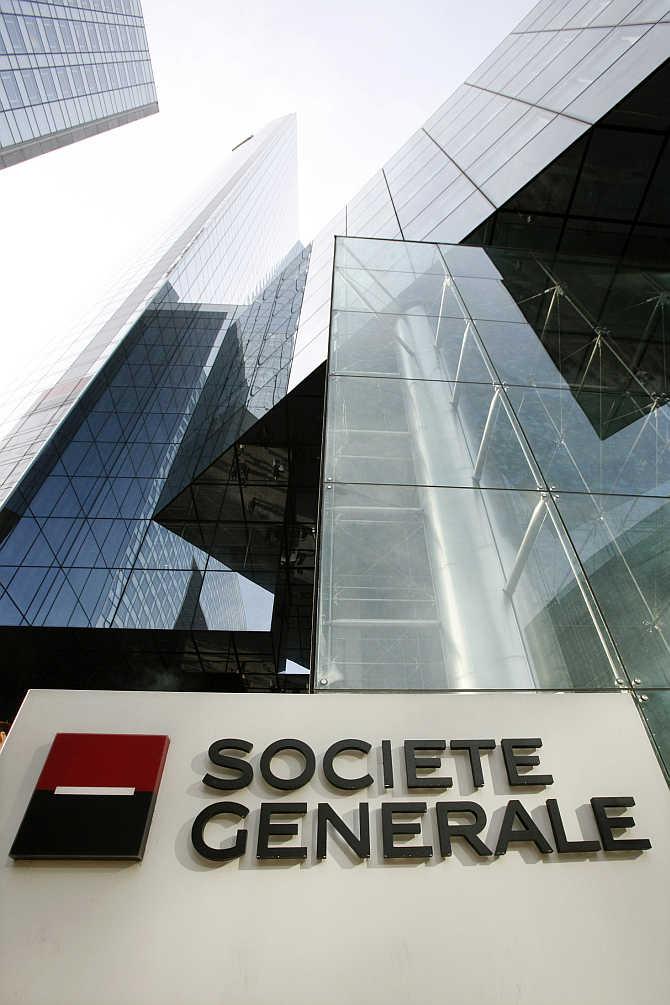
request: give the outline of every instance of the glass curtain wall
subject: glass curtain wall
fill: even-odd
[[[144,630],[147,639],[133,640],[129,631],[118,643],[123,652],[118,659],[106,652],[100,664],[117,672],[116,683],[179,682],[178,673],[264,672],[264,686],[275,672],[271,631],[274,597],[267,581],[257,584],[212,555],[208,535],[195,535],[189,525],[197,519],[189,511],[167,529],[154,519],[167,482],[185,477],[181,445],[202,399],[213,405],[198,438],[189,440],[191,465],[211,460],[205,450],[223,442],[229,425],[233,442],[240,431],[241,410],[248,426],[269,408],[287,381],[277,374],[293,338],[309,254],[301,251],[249,307],[189,301],[184,294],[201,293],[219,249],[214,239],[210,257],[202,254],[202,240],[171,271],[170,278],[102,369],[12,497],[14,509],[5,508],[0,547],[0,634],[11,628]],[[243,519],[229,516],[238,482],[210,487],[213,532],[242,535]],[[65,651],[51,668],[74,663],[75,635],[59,633],[57,639]],[[32,634],[25,661],[45,659],[45,639]],[[18,668],[10,661],[2,686],[9,688]],[[146,672],[155,660],[160,668],[157,678]],[[258,473],[250,457],[250,481]],[[189,541],[196,536],[203,548]]]
[[[137,0],[110,0],[105,4],[62,0],[58,6],[6,0],[0,7],[0,168],[4,167],[62,145],[158,111],[157,99],[141,7]]]
[[[651,301],[640,325],[660,353],[664,328],[657,274],[613,275],[600,265],[556,259],[550,267],[528,252],[340,237],[336,241],[324,459],[316,685],[317,689],[632,689],[661,746],[670,684],[669,639],[663,623],[670,601],[666,551],[670,465],[667,397],[632,371],[617,348],[616,332],[595,327],[564,279],[591,267],[591,283],[609,282],[609,295]]]

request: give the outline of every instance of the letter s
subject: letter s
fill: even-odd
[[[203,783],[211,787],[222,790],[237,790],[250,784],[253,778],[253,768],[246,760],[222,753],[223,750],[239,750],[248,753],[252,750],[253,746],[249,741],[243,739],[225,738],[215,741],[210,747],[208,753],[210,761],[217,766],[230,769],[238,773],[239,777],[231,778],[223,778],[207,773],[203,778]]]

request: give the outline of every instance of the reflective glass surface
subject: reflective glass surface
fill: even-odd
[[[263,374],[282,371],[292,347],[293,328],[300,308],[304,282],[294,274],[286,279],[280,303],[273,309],[274,288],[269,281],[300,246],[294,244],[297,225],[296,116],[287,116],[271,123],[231,154],[214,189],[205,193],[177,232],[172,233],[141,263],[146,272],[134,268],[124,280],[101,316],[72,339],[58,339],[31,380],[17,390],[14,417],[6,401],[2,418],[9,435],[0,442],[0,501],[5,501],[54,431],[71,414],[76,403],[152,301],[164,308],[164,317],[174,317],[176,328],[172,339],[178,338],[182,312],[187,330],[195,306],[200,310],[199,320],[204,326],[205,310],[215,328],[230,304],[248,304],[258,296],[258,302],[244,316],[219,358],[219,371],[225,371],[224,359],[229,361],[232,369],[225,382],[251,386],[258,410],[260,399],[271,394]],[[165,378],[171,388],[192,382],[195,372],[202,376],[202,356],[199,345],[184,345]],[[145,358],[132,375],[136,386],[151,387],[154,376],[153,361]],[[161,350],[157,362],[169,363],[172,352],[171,343]],[[166,389],[161,400],[166,413],[175,412]],[[212,363],[218,352],[219,342],[210,347]],[[241,363],[248,339],[248,362]],[[260,338],[269,320],[267,337]]]
[[[644,718],[666,773],[670,778],[670,690],[649,690],[640,696],[639,707]]]
[[[400,238],[407,242],[454,242],[575,252],[649,256],[654,247],[667,256],[666,178],[668,65],[667,9],[651,0],[627,8],[624,2],[577,1],[552,6],[545,25],[539,4],[452,95],[411,136],[315,240],[315,247],[337,234],[367,238]],[[301,320],[292,387],[326,360],[329,282],[323,278],[320,252],[308,277],[308,292],[319,287],[318,310],[310,309]],[[342,292],[340,306],[357,302],[353,295]]]
[[[668,406],[659,406],[656,398],[641,392],[581,391],[540,388],[509,388],[509,397],[534,453],[551,487],[562,491],[651,495],[670,495],[670,431]]]
[[[287,399],[288,374],[310,252],[287,242],[294,226],[295,121],[289,118],[269,129],[245,172],[238,164],[233,188],[223,187],[178,240],[166,275],[158,262],[163,281],[127,332],[113,332],[111,353],[102,332],[70,367],[72,379],[64,378],[33,408],[6,443],[1,457],[8,466],[23,464],[39,442],[40,456],[20,478],[0,515],[0,630],[8,657],[0,698],[11,709],[48,671],[51,686],[109,686],[207,689],[274,689],[288,658],[304,666],[308,655],[313,581],[318,462],[313,476],[302,426],[320,443],[322,393]],[[43,447],[43,405],[49,398],[68,402]],[[218,297],[234,289],[253,294],[247,304],[222,303]],[[274,250],[284,252],[259,291],[249,287],[271,266]],[[284,405],[271,426],[258,426],[280,401]],[[243,221],[249,230],[242,242],[235,235]],[[6,633],[20,626],[24,644]],[[283,193],[274,188],[287,180]]]
[[[337,239],[327,400],[316,686],[323,689],[627,688],[631,691],[667,770],[670,760],[668,717],[670,686],[669,468],[667,270],[647,264],[642,268],[614,259],[561,256],[497,249],[341,238]]]
[[[588,612],[580,584],[540,494],[509,491],[335,484],[325,490],[320,585],[320,611],[317,680],[322,688],[384,689],[587,688],[613,686],[612,670]],[[518,555],[538,507],[541,514],[532,549],[519,572]]]
[[[140,0],[114,0],[104,6],[99,3],[54,6],[22,4],[4,4],[0,15],[0,168],[92,134],[157,111],[156,94]]]
[[[670,564],[668,551],[670,538],[670,504],[667,499],[643,496],[627,497],[560,493],[557,504],[629,675],[644,686],[670,686],[670,640],[668,617],[670,610]]]
[[[593,507],[600,493],[645,495],[656,506],[666,488],[664,406],[626,361],[615,333],[598,328],[579,294],[602,275],[609,277],[609,310],[634,303],[644,282],[651,291],[662,275],[615,273],[602,263],[556,259],[548,264],[534,255],[488,249],[339,238],[335,263],[324,469],[324,532],[320,579],[320,632],[316,678],[324,688],[619,687],[637,673],[637,661],[626,660],[628,624],[608,615],[607,577],[595,580],[571,506]],[[491,645],[488,659],[464,651]],[[394,650],[405,655],[396,663],[383,657]],[[624,610],[624,591],[619,583],[615,593]],[[510,641],[509,652],[497,637]]]
[[[473,384],[457,385],[431,380],[348,377],[337,376],[330,381],[327,432],[329,446],[326,476],[337,482],[384,484],[536,488],[537,481],[524,453],[524,448],[496,389],[491,385]],[[479,449],[486,428],[486,440],[483,452]]]
[[[667,494],[667,137],[667,64],[666,25],[658,3],[542,2],[319,234],[309,257],[297,250],[271,275],[253,265],[282,258],[240,211],[227,246],[218,223],[198,238],[198,254],[188,254],[118,355],[119,341],[89,347],[17,431],[0,460],[0,473],[17,482],[47,438],[68,417],[44,468],[37,465],[4,517],[0,595],[5,625],[104,626],[109,637],[151,634],[154,663],[270,680],[286,654],[306,666],[316,533],[314,483],[319,479],[321,363],[329,357],[319,658],[327,687],[642,687],[666,687],[662,514]],[[132,87],[125,51],[117,17],[139,18],[139,5],[123,0],[71,17],[41,5],[5,4],[0,27],[0,141],[15,143],[13,130],[58,128],[85,97],[98,115],[105,99]],[[273,216],[280,143],[259,169],[271,198],[254,203],[253,220]],[[243,294],[223,296],[222,273],[238,276]],[[350,236],[338,243],[332,306],[333,234]],[[441,246],[468,236],[475,247]]]

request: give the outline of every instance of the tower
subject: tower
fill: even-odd
[[[116,0],[112,3],[64,3],[53,9],[6,6],[0,17],[0,169],[46,152],[157,112],[158,106],[140,0]]]
[[[202,689],[299,689],[334,690],[419,689],[624,689],[637,701],[658,750],[666,750],[670,676],[665,628],[664,527],[667,484],[665,339],[667,224],[662,180],[667,158],[667,17],[652,6],[539,4],[304,250],[284,223],[295,198],[293,119],[280,120],[236,149],[229,179],[128,301],[7,441],[2,633],[14,656],[10,703],[31,683]]]

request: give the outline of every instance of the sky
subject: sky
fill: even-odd
[[[0,276],[2,360],[0,371],[0,410],[43,364],[47,350],[71,339],[87,319],[99,313],[146,250],[193,201],[237,143],[275,117],[291,112],[298,113],[300,237],[306,243],[455,89],[534,5],[530,0],[473,0],[465,5],[455,0],[414,0],[411,6],[397,0],[216,0],[142,0],[160,113],[0,171]]]

